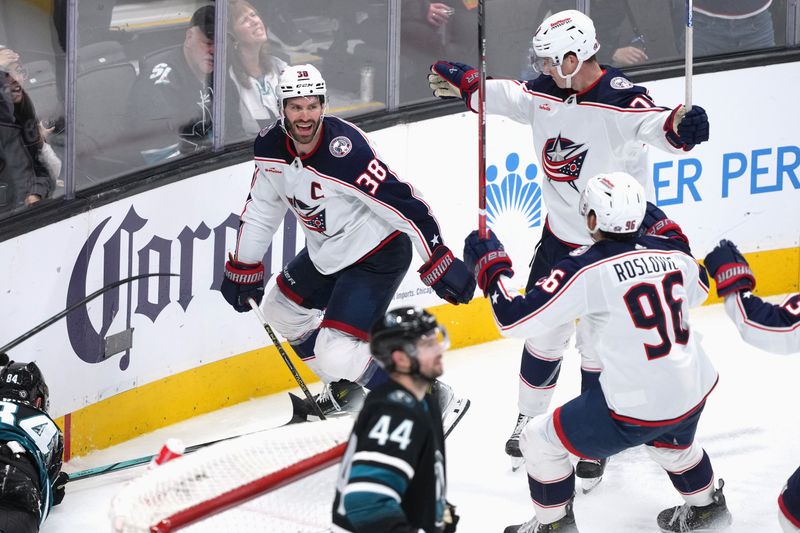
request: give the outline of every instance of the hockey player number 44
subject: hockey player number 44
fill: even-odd
[[[373,428],[369,431],[368,437],[377,441],[379,445],[384,446],[389,441],[396,442],[401,450],[405,450],[411,442],[410,438],[413,427],[413,421],[408,419],[403,420],[393,432],[389,433],[392,418],[388,415],[382,415]]]

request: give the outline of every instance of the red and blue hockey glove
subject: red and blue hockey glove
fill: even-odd
[[[478,90],[479,82],[479,72],[471,66],[461,63],[442,61],[438,61],[432,65],[430,69],[432,73],[428,75],[428,79],[429,85],[434,95],[440,98],[455,98],[460,97],[469,105],[471,95]]]
[[[251,310],[248,300],[252,297],[259,305],[264,293],[264,268],[262,263],[244,263],[234,260],[231,255],[225,265],[224,277],[220,290],[226,301],[238,312],[246,312]]]
[[[647,202],[645,215],[640,227],[640,233],[648,235],[658,235],[681,240],[688,244],[688,239],[682,231],[679,225],[668,217],[662,210],[650,202]]]
[[[434,249],[431,257],[418,271],[423,283],[434,290],[439,297],[455,305],[461,303],[465,304],[470,302],[474,294],[475,288],[475,281],[462,260],[455,257],[450,249],[442,244]]]
[[[465,238],[464,256],[467,267],[474,273],[479,287],[485,294],[492,283],[499,275],[513,276],[512,261],[505,251],[503,245],[495,235],[489,232],[486,240],[480,238],[478,231],[474,231]]]
[[[751,290],[755,287],[756,281],[753,273],[744,257],[739,251],[734,243],[728,240],[722,240],[706,257],[704,263],[710,275],[715,279],[718,297],[723,297],[734,292]]]
[[[681,116],[683,106],[681,104],[673,110],[665,124],[665,129],[667,132],[667,139],[674,146],[686,150],[690,150],[696,145],[708,140],[710,131],[709,120],[706,112],[701,106],[694,106],[685,115]]]

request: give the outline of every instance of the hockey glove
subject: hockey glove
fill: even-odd
[[[456,531],[457,525],[460,519],[460,516],[456,514],[456,506],[446,501],[443,520],[444,522],[444,526],[443,533],[455,533]]]
[[[753,273],[744,257],[730,240],[722,240],[706,257],[704,263],[710,275],[715,279],[718,297],[723,297],[734,292],[751,290],[755,287],[756,281]]]
[[[463,261],[455,257],[450,249],[443,245],[439,245],[433,251],[431,258],[418,270],[423,284],[433,289],[439,297],[455,305],[461,303],[465,304],[470,302],[474,294],[475,286],[475,281]]]
[[[689,112],[683,114],[684,107],[680,105],[673,110],[663,128],[667,131],[667,139],[673,146],[686,150],[690,150],[696,145],[708,140],[710,127],[707,115],[704,109],[698,106],[693,106]]]
[[[478,231],[472,231],[465,240],[464,254],[465,262],[470,271],[474,273],[479,288],[486,294],[490,285],[500,275],[513,276],[512,261],[505,251],[503,245],[495,235],[489,232],[488,238],[484,240],[479,237]]]
[[[438,61],[430,67],[432,74],[428,75],[429,85],[434,95],[440,98],[452,98],[461,97],[469,106],[471,95],[478,90],[479,82],[479,72],[470,66],[462,63],[453,63],[446,61]]]
[[[654,204],[648,201],[646,207],[646,212],[640,227],[640,233],[643,235],[656,235],[678,239],[688,244],[688,239],[682,231],[679,225],[674,221],[668,218],[664,212]]]
[[[262,263],[244,263],[235,261],[231,255],[225,265],[224,277],[220,289],[226,301],[237,311],[241,313],[252,310],[248,301],[251,297],[259,305],[264,293],[264,268]]]
[[[65,487],[69,479],[68,474],[62,471],[58,475],[54,481],[52,486],[53,490],[53,505],[59,505],[62,501],[64,497],[65,493]]]

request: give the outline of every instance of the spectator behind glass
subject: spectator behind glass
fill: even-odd
[[[33,204],[49,196],[53,188],[53,183],[44,166],[37,162],[35,154],[41,149],[42,140],[32,103],[14,77],[4,70],[0,70],[0,215],[5,215],[13,211]],[[17,110],[19,105],[20,117],[28,116],[25,126],[17,122]],[[30,120],[34,121],[31,126]]]
[[[60,159],[47,141],[48,136],[54,128],[45,128],[39,119],[32,100],[24,89],[28,79],[28,73],[21,62],[18,54],[9,48],[5,48],[0,45],[0,68],[6,71],[11,77],[10,89],[14,108],[15,122],[23,128],[23,137],[29,152],[33,158],[39,173],[43,171],[54,180],[58,180],[62,165]]]
[[[455,10],[447,4],[422,0],[406,0],[402,2],[401,17],[401,45],[400,98],[403,104],[433,96],[426,83],[419,82],[426,76],[430,64],[438,58],[446,56],[446,45],[449,39],[449,21]]]
[[[233,51],[229,61],[229,76],[239,97],[239,104],[233,103],[240,115],[244,138],[250,139],[263,128],[276,120],[279,116],[279,112],[276,91],[279,76],[288,63],[270,54],[267,28],[255,8],[245,0],[232,0],[229,5],[228,22],[228,31],[231,37]]]
[[[738,0],[734,2],[727,0],[695,0],[693,6],[693,50],[695,56],[705,56],[761,49],[775,46],[775,38],[772,15],[769,9],[773,0]],[[685,49],[684,32],[684,0],[672,0],[674,17],[673,18],[677,44],[680,53],[684,54]]]
[[[213,90],[211,85],[214,60],[213,56],[214,38],[214,6],[203,6],[192,15],[190,26],[185,33],[183,45],[158,52],[144,59],[140,68],[139,76],[132,90],[130,116],[136,117],[138,130],[145,144],[141,154],[148,164],[203,150],[210,146]]]

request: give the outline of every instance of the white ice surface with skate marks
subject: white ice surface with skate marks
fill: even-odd
[[[703,344],[721,375],[719,384],[710,397],[699,426],[698,438],[709,454],[717,476],[726,479],[725,493],[735,521],[729,532],[750,533],[778,533],[776,497],[789,475],[800,465],[800,417],[797,384],[800,373],[800,356],[776,356],[743,344],[719,304],[692,312],[693,333],[703,335]],[[527,521],[532,515],[524,469],[513,474],[502,448],[517,418],[516,393],[521,340],[504,340],[450,352],[445,361],[445,380],[460,394],[470,395],[472,407],[447,442],[448,494],[462,518],[458,531],[470,533],[500,533],[506,525]],[[657,532],[655,518],[660,510],[682,502],[663,471],[639,448],[616,455],[608,465],[603,483],[588,495],[578,494],[574,506],[580,533],[624,533]],[[70,462],[66,468],[69,472],[155,452],[168,437],[178,437],[191,444],[280,424],[287,418],[290,405],[285,393],[205,415]],[[111,530],[107,515],[109,501],[126,481],[142,472],[139,468],[70,484],[63,505],[56,507],[42,529],[42,533],[103,532]],[[571,399],[579,389],[578,355],[572,350],[566,357],[552,407]]]

